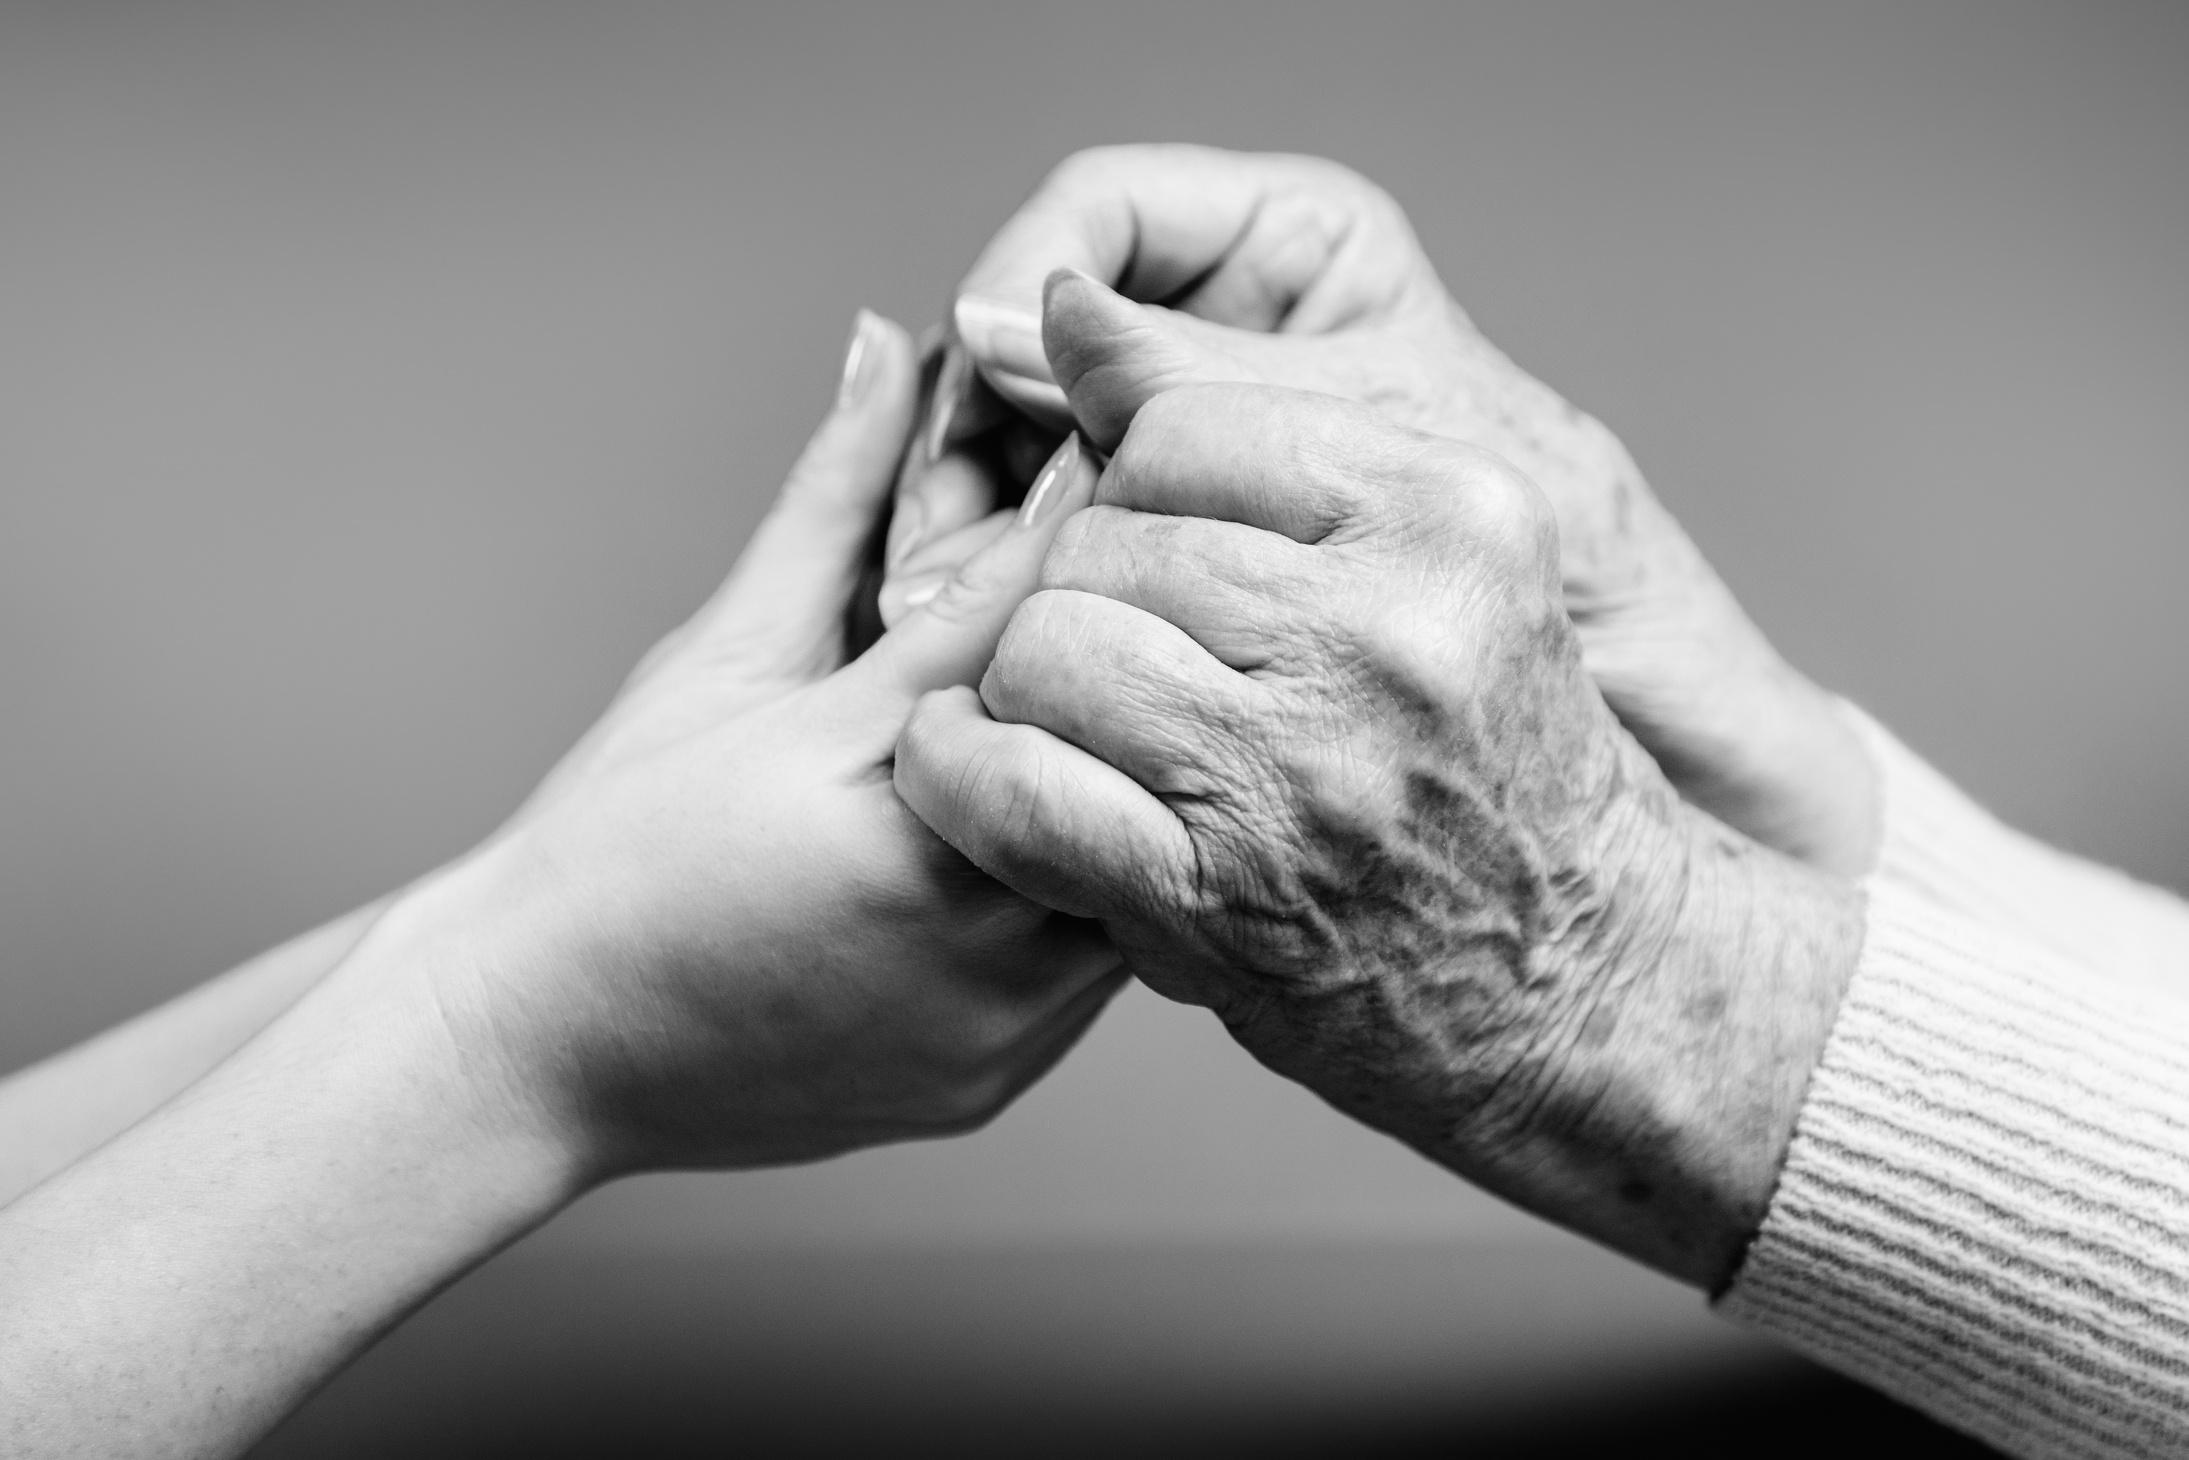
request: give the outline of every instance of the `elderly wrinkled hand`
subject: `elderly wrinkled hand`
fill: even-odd
[[[1059,430],[1074,420],[1058,380],[1095,365],[1060,357],[1073,341],[1043,338],[1043,281],[1057,268],[1077,269],[1129,295],[1099,301],[1088,287],[1067,296],[1069,309],[1100,312],[1133,332],[1131,359],[1098,362],[1128,377],[1103,415],[1076,421],[1100,447],[1113,446],[1134,398],[1186,382],[1253,381],[1316,390],[1371,404],[1390,419],[1495,452],[1541,487],[1559,524],[1562,596],[1588,669],[1613,709],[1688,798],[1760,840],[1823,867],[1850,873],[1867,865],[1876,836],[1870,765],[1827,698],[1779,657],[1651,491],[1618,438],[1499,352],[1449,296],[1395,202],[1353,171],[1319,159],[1180,146],[1098,148],[1067,160],[993,239],[960,288],[954,320],[966,352],[996,397]],[[972,469],[978,439],[907,476],[885,609],[897,612],[903,593],[984,541],[995,473]],[[977,406],[933,423],[936,446],[988,429],[996,415]],[[1026,470],[1039,453],[1025,445],[987,455]]]
[[[1860,937],[1852,892],[1731,832],[1681,801],[1592,685],[1560,592],[1557,529],[1545,498],[1502,460],[1323,395],[1236,385],[1178,387],[1137,404],[1089,508],[1065,525],[979,687],[926,696],[899,743],[895,781],[909,806],[978,865],[1039,903],[1100,920],[1139,977],[1169,997],[1211,1008],[1263,1062],[1472,1179],[1693,1282],[1721,1282],[1762,1213],[1799,1099]],[[1081,420],[1114,406],[1095,377],[1077,378],[1072,401]]]

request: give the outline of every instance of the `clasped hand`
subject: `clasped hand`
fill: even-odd
[[[594,1171],[793,1160],[977,1124],[1062,1055],[1128,969],[1162,994],[1212,1008],[1258,1058],[1472,1179],[1697,1283],[1722,1282],[1756,1224],[1860,931],[1846,886],[1800,865],[1850,859],[1846,793],[1794,761],[1840,734],[1815,692],[1779,664],[1604,430],[1505,361],[1448,299],[1389,199],[1329,163],[1129,148],[1067,165],[990,247],[957,318],[986,375],[985,404],[960,416],[948,380],[968,359],[953,345],[935,418],[912,432],[914,362],[900,330],[867,323],[839,407],[717,601],[663,646],[504,836],[449,877],[456,916],[510,936],[438,978],[438,1003]],[[843,598],[907,432],[882,641],[852,665],[834,666]],[[1062,254],[1179,306],[1138,305],[1072,268],[1048,275],[1030,337],[1007,303],[1031,261]],[[993,507],[1013,471],[1047,455],[1023,506]],[[426,897],[375,934],[383,945],[432,922]],[[1742,723],[1761,747],[1713,752]],[[1715,809],[1793,859],[1713,820]]]
[[[1069,162],[996,237],[960,299],[929,418],[916,424],[921,365],[901,328],[862,315],[835,406],[715,600],[649,654],[602,720],[495,836],[393,900],[333,972],[195,1085],[0,1213],[9,1443],[25,1453],[236,1453],[408,1308],[593,1185],[642,1168],[774,1165],[977,1126],[1060,1059],[1127,975],[1215,1014],[1263,1062],[1469,1178],[1693,1283],[1723,1284],[1756,1228],[1862,931],[1852,887],[1875,820],[1859,752],[1823,696],[1773,655],[1605,431],[1505,360],[1444,293],[1395,204],[1332,164],[1181,149],[1114,149]],[[877,643],[845,664],[845,610],[897,482]]]
[[[1117,986],[1117,957],[1094,927],[1030,902],[978,873],[907,811],[890,786],[890,756],[920,693],[977,678],[1058,525],[1091,491],[1093,469],[1071,449],[1058,453],[1035,507],[955,573],[950,586],[855,663],[840,666],[843,610],[911,419],[917,364],[900,328],[863,315],[840,399],[717,597],[651,653],[604,717],[497,838],[383,919],[352,963],[426,969],[434,1007],[519,1112],[569,1148],[585,1182],[643,1167],[756,1165],[815,1159],[865,1144],[961,1132],[988,1119],[1066,1050]]]
[[[1697,1283],[1721,1282],[1760,1215],[1807,1067],[1782,1055],[1822,1037],[1848,923],[1828,880],[1727,830],[1682,800],[1597,692],[1561,595],[1558,524],[1544,495],[1503,460],[1329,396],[1264,386],[1181,385],[1147,394],[1119,359],[1152,345],[1061,298],[1089,287],[1066,273],[1051,287],[1050,353],[1077,418],[1128,422],[1089,507],[1065,524],[980,684],[924,697],[899,746],[895,781],[907,804],[975,862],[1034,901],[1100,921],[1139,978],[1169,997],[1210,1007],[1257,1058],[1472,1179]]]

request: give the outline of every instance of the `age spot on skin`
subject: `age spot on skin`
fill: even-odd
[[[1581,1050],[1593,1052],[1601,1049],[1610,1042],[1620,1022],[1612,1001],[1607,999],[1598,1002],[1585,1019],[1576,1037],[1576,1042]]]
[[[1688,1017],[1697,1025],[1714,1026],[1724,1021],[1728,1003],[1728,996],[1723,989],[1713,989],[1689,1000],[1687,1006]]]

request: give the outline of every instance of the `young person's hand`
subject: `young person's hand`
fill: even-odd
[[[475,852],[403,893],[337,968],[250,1043],[147,1119],[0,1212],[0,1451],[23,1456],[236,1455],[336,1368],[441,1285],[598,1183],[641,1168],[783,1163],[979,1125],[1061,1056],[1119,984],[1118,959],[1097,927],[1030,902],[981,874],[902,806],[892,786],[892,750],[921,694],[976,681],[1061,522],[1090,498],[1095,467],[1068,443],[1015,521],[861,659],[839,667],[845,597],[880,513],[913,410],[914,360],[902,330],[863,316],[838,401],[721,593],[653,653],[605,717],[511,823]]]
[[[1073,441],[1055,453],[1036,501],[860,660],[840,667],[843,608],[905,436],[915,366],[902,331],[868,318],[847,371],[844,395],[716,599],[650,654],[605,717],[550,777],[509,830],[432,894],[386,919],[379,939],[434,939],[448,921],[507,929],[511,950],[442,977],[438,1001],[608,1163],[733,1165],[816,1158],[859,1144],[961,1130],[990,1116],[1075,1040],[1113,986],[1114,955],[1091,925],[1052,915],[981,875],[904,810],[889,782],[894,741],[912,705],[926,690],[977,679],[1011,610],[1031,587],[1056,526],[1087,499],[1096,473]]]

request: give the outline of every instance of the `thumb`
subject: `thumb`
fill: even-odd
[[[863,309],[855,323],[835,404],[796,462],[777,497],[722,586],[683,633],[695,646],[728,638],[769,646],[787,664],[809,664],[840,652],[842,616],[873,536],[913,414],[918,372],[912,342],[903,327]]]
[[[1011,521],[946,580],[934,584],[908,598],[909,613],[863,656],[834,680],[858,703],[888,705],[897,722],[912,701],[932,690],[979,682],[1017,605],[1038,589],[1044,559],[1065,519],[1091,502],[1102,464],[1076,433],[1066,439],[1041,470]]]
[[[1115,451],[1141,405],[1163,391],[1190,384],[1261,381],[1263,375],[1222,337],[1237,333],[1157,306],[1134,303],[1084,273],[1062,268],[1048,276],[1044,293],[1043,342],[1056,380],[1088,440],[1101,451]]]

